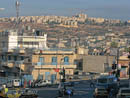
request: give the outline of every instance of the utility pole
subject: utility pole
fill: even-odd
[[[63,59],[64,58],[61,58],[60,63],[60,83],[61,81],[61,67]]]
[[[119,78],[119,74],[118,76],[119,72],[118,64],[119,56],[119,46],[117,49],[117,63],[116,70],[117,68],[116,74],[117,80]]]
[[[119,48],[117,48],[117,69],[118,71],[118,66],[119,54]]]
[[[128,57],[129,61],[129,89],[130,87],[130,46],[129,49],[129,53]]]
[[[65,82],[65,70],[63,66],[63,77],[62,82]]]
[[[117,58],[116,70],[116,76],[119,81],[120,74],[119,63],[119,54],[120,52],[119,51],[120,47],[118,47],[117,50],[117,56],[116,60]]]
[[[22,72],[21,67],[24,61],[21,61],[17,63],[19,63],[19,68],[20,68],[19,72],[19,76],[21,84],[22,87]]]

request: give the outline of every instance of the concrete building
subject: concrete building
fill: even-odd
[[[113,63],[114,57],[112,56],[91,56],[87,55],[89,56],[84,56],[83,59],[83,72],[95,72],[102,73],[107,72],[108,69],[109,71],[109,67],[110,69]]]
[[[35,32],[37,33],[33,35],[35,36],[22,35],[24,36],[19,36],[16,31],[11,30],[9,31],[5,31],[0,33],[0,51],[5,50],[7,50],[19,48],[35,48],[40,49],[47,48],[47,44],[46,46],[47,40],[47,34],[45,34],[41,32]]]
[[[118,66],[120,70],[120,78],[128,78],[129,69],[129,65],[130,59],[129,61],[128,56],[120,56],[119,59],[119,66]]]
[[[93,72],[102,73],[110,71],[111,69],[112,63],[113,65],[114,56],[107,56],[93,55],[77,55],[75,61],[77,65],[77,70],[81,72]]]

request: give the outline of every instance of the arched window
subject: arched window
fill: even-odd
[[[56,65],[57,63],[57,57],[52,57],[52,65]]]
[[[65,56],[67,57],[64,57],[64,63],[65,65],[69,65],[69,57]]]

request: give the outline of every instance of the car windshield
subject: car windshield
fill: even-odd
[[[19,82],[21,80],[14,80],[15,82]]]
[[[130,98],[130,96],[125,96],[125,98]]]
[[[105,91],[107,89],[99,88],[96,90],[101,91]]]
[[[128,90],[122,90],[121,93],[130,93],[130,89],[126,89]]]
[[[98,79],[98,83],[107,83],[107,79],[103,78],[105,79]]]
[[[9,90],[7,94],[14,94],[18,92],[14,90]]]

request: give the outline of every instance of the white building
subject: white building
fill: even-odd
[[[47,40],[47,34],[40,35],[30,36],[25,35],[21,36],[18,36],[17,33],[18,32],[12,31],[11,30],[9,31],[0,32],[0,48],[1,52],[3,50],[7,50],[5,51],[18,48],[30,48],[43,49],[47,48],[46,42]]]

